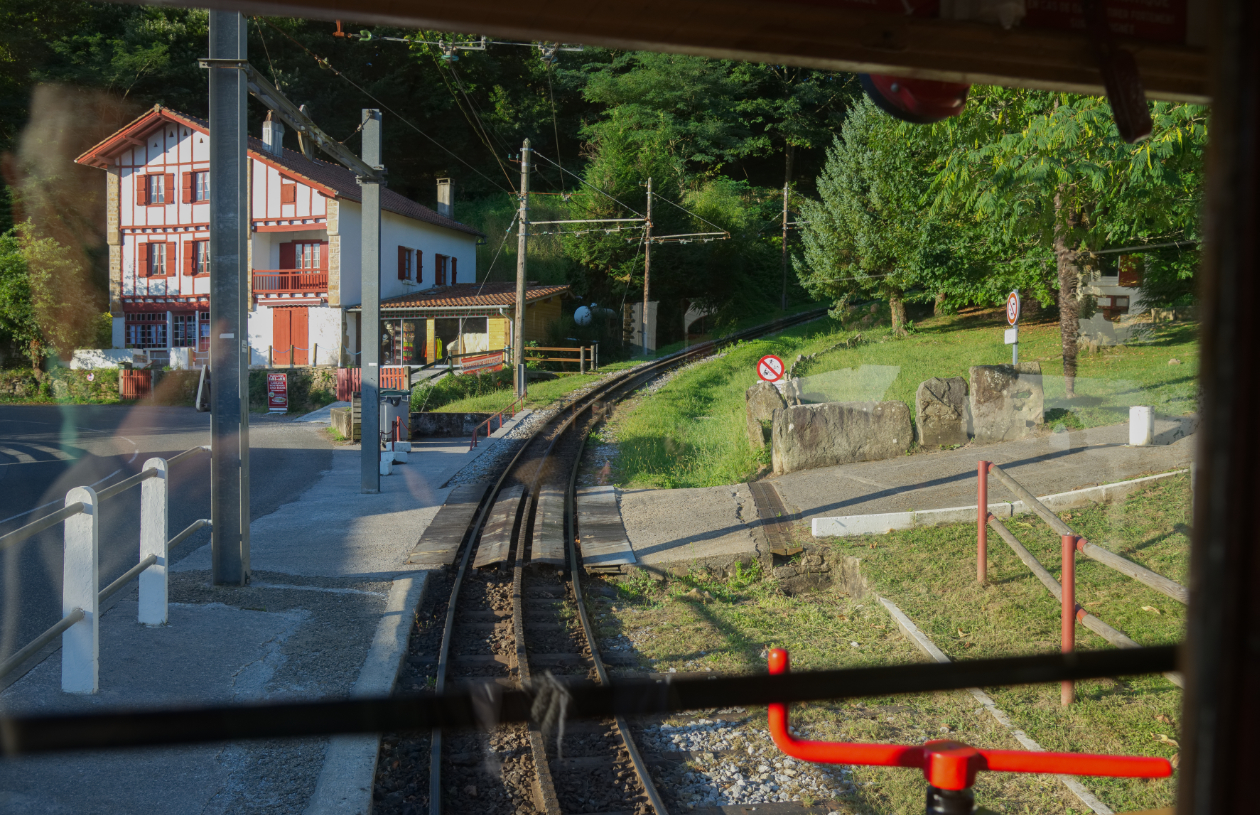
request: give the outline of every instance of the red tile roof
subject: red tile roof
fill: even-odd
[[[251,156],[275,167],[284,174],[304,182],[332,197],[361,203],[361,191],[354,172],[340,165],[316,159],[307,159],[302,153],[285,148],[280,155],[273,154],[261,139],[249,136],[247,148]],[[117,132],[91,148],[76,159],[77,163],[105,167],[108,162],[140,136],[145,135],[162,120],[174,121],[208,134],[208,121],[160,106],[156,106]],[[385,187],[381,196],[382,209],[416,220],[481,237],[485,233],[446,217]]]
[[[516,289],[515,283],[501,282],[491,282],[483,284],[469,283],[435,287],[381,301],[381,309],[457,308],[511,306],[515,305]],[[570,287],[566,285],[535,285],[526,288],[526,302],[530,303],[567,293]],[[356,305],[352,310],[360,309]]]

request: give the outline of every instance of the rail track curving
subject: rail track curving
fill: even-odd
[[[464,502],[459,522],[425,532],[445,538],[448,549],[457,548],[455,574],[446,573],[447,591],[434,585],[432,618],[443,620],[439,641],[436,627],[414,635],[403,687],[430,687],[440,692],[456,683],[475,683],[484,700],[483,728],[449,735],[435,729],[429,738],[427,784],[416,778],[415,788],[427,787],[429,813],[624,813],[628,815],[665,815],[671,796],[658,791],[630,724],[621,716],[603,721],[565,721],[565,680],[610,681],[583,596],[584,569],[576,525],[576,479],[586,438],[608,407],[667,370],[706,356],[723,346],[775,332],[822,316],[818,309],[695,346],[608,379],[555,412],[524,442],[492,483],[461,486],[446,502]],[[494,713],[499,689],[520,686],[535,690],[535,722],[527,726],[498,724]],[[400,763],[422,764],[422,744],[396,736],[386,740],[382,754],[386,772]]]

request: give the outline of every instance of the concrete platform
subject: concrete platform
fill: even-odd
[[[998,463],[1037,496],[1062,492],[1190,467],[1196,441],[1187,422],[1163,419],[1156,427],[1157,437],[1173,440],[1170,444],[1134,448],[1127,446],[1127,424],[1050,434],[1031,439],[802,471],[768,479],[782,499],[791,523],[809,522],[813,517],[902,512],[964,506],[975,502],[977,462],[982,459]],[[757,509],[746,484],[708,488],[665,490],[629,490],[618,493],[622,519],[636,555],[643,567],[658,572],[684,572],[690,568],[730,569],[734,563],[769,557],[769,543],[758,523]],[[991,478],[990,501],[1014,500]]]
[[[442,486],[465,465],[496,447],[492,439],[469,451],[469,439],[416,440],[409,461],[381,480],[381,494],[361,495],[358,445],[335,448],[331,466],[296,500],[253,522],[251,529],[252,581],[244,589],[211,586],[209,545],[172,556],[170,624],[152,629],[137,624],[134,587],[101,618],[100,692],[90,696],[69,696],[60,691],[60,650],[0,693],[0,714],[27,714],[286,699],[382,695],[392,690],[430,571],[406,560],[451,490]],[[375,736],[220,744],[184,748],[63,754],[0,762],[0,813],[344,813],[369,813],[378,742]],[[289,474],[254,470],[251,479],[284,478]]]

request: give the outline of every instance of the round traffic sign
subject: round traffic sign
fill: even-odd
[[[1021,303],[1019,295],[1017,291],[1012,291],[1008,296],[1006,303],[1006,313],[1008,324],[1012,326],[1016,325],[1019,319],[1021,308]]]
[[[778,381],[784,374],[785,366],[782,359],[774,355],[766,355],[759,360],[757,367],[757,371],[758,375],[763,381],[772,382]]]

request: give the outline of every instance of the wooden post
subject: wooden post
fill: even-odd
[[[1076,539],[1074,535],[1061,535],[1062,564],[1061,569],[1061,647],[1063,654],[1071,653],[1074,649],[1074,632],[1076,612],[1074,591]],[[1064,708],[1070,706],[1074,700],[1074,684],[1072,680],[1064,680],[1061,687],[1061,703]]]
[[[290,353],[289,356],[289,362],[288,367],[291,368],[294,366],[295,356],[295,347],[292,343],[289,348]]]
[[[317,342],[313,344],[312,354],[308,364],[312,367],[318,366],[318,344]]]
[[[267,368],[271,368],[274,367],[273,346],[269,345],[268,347],[267,362]]]
[[[579,345],[579,373],[584,375],[586,371],[585,368],[586,354],[585,347]]]

